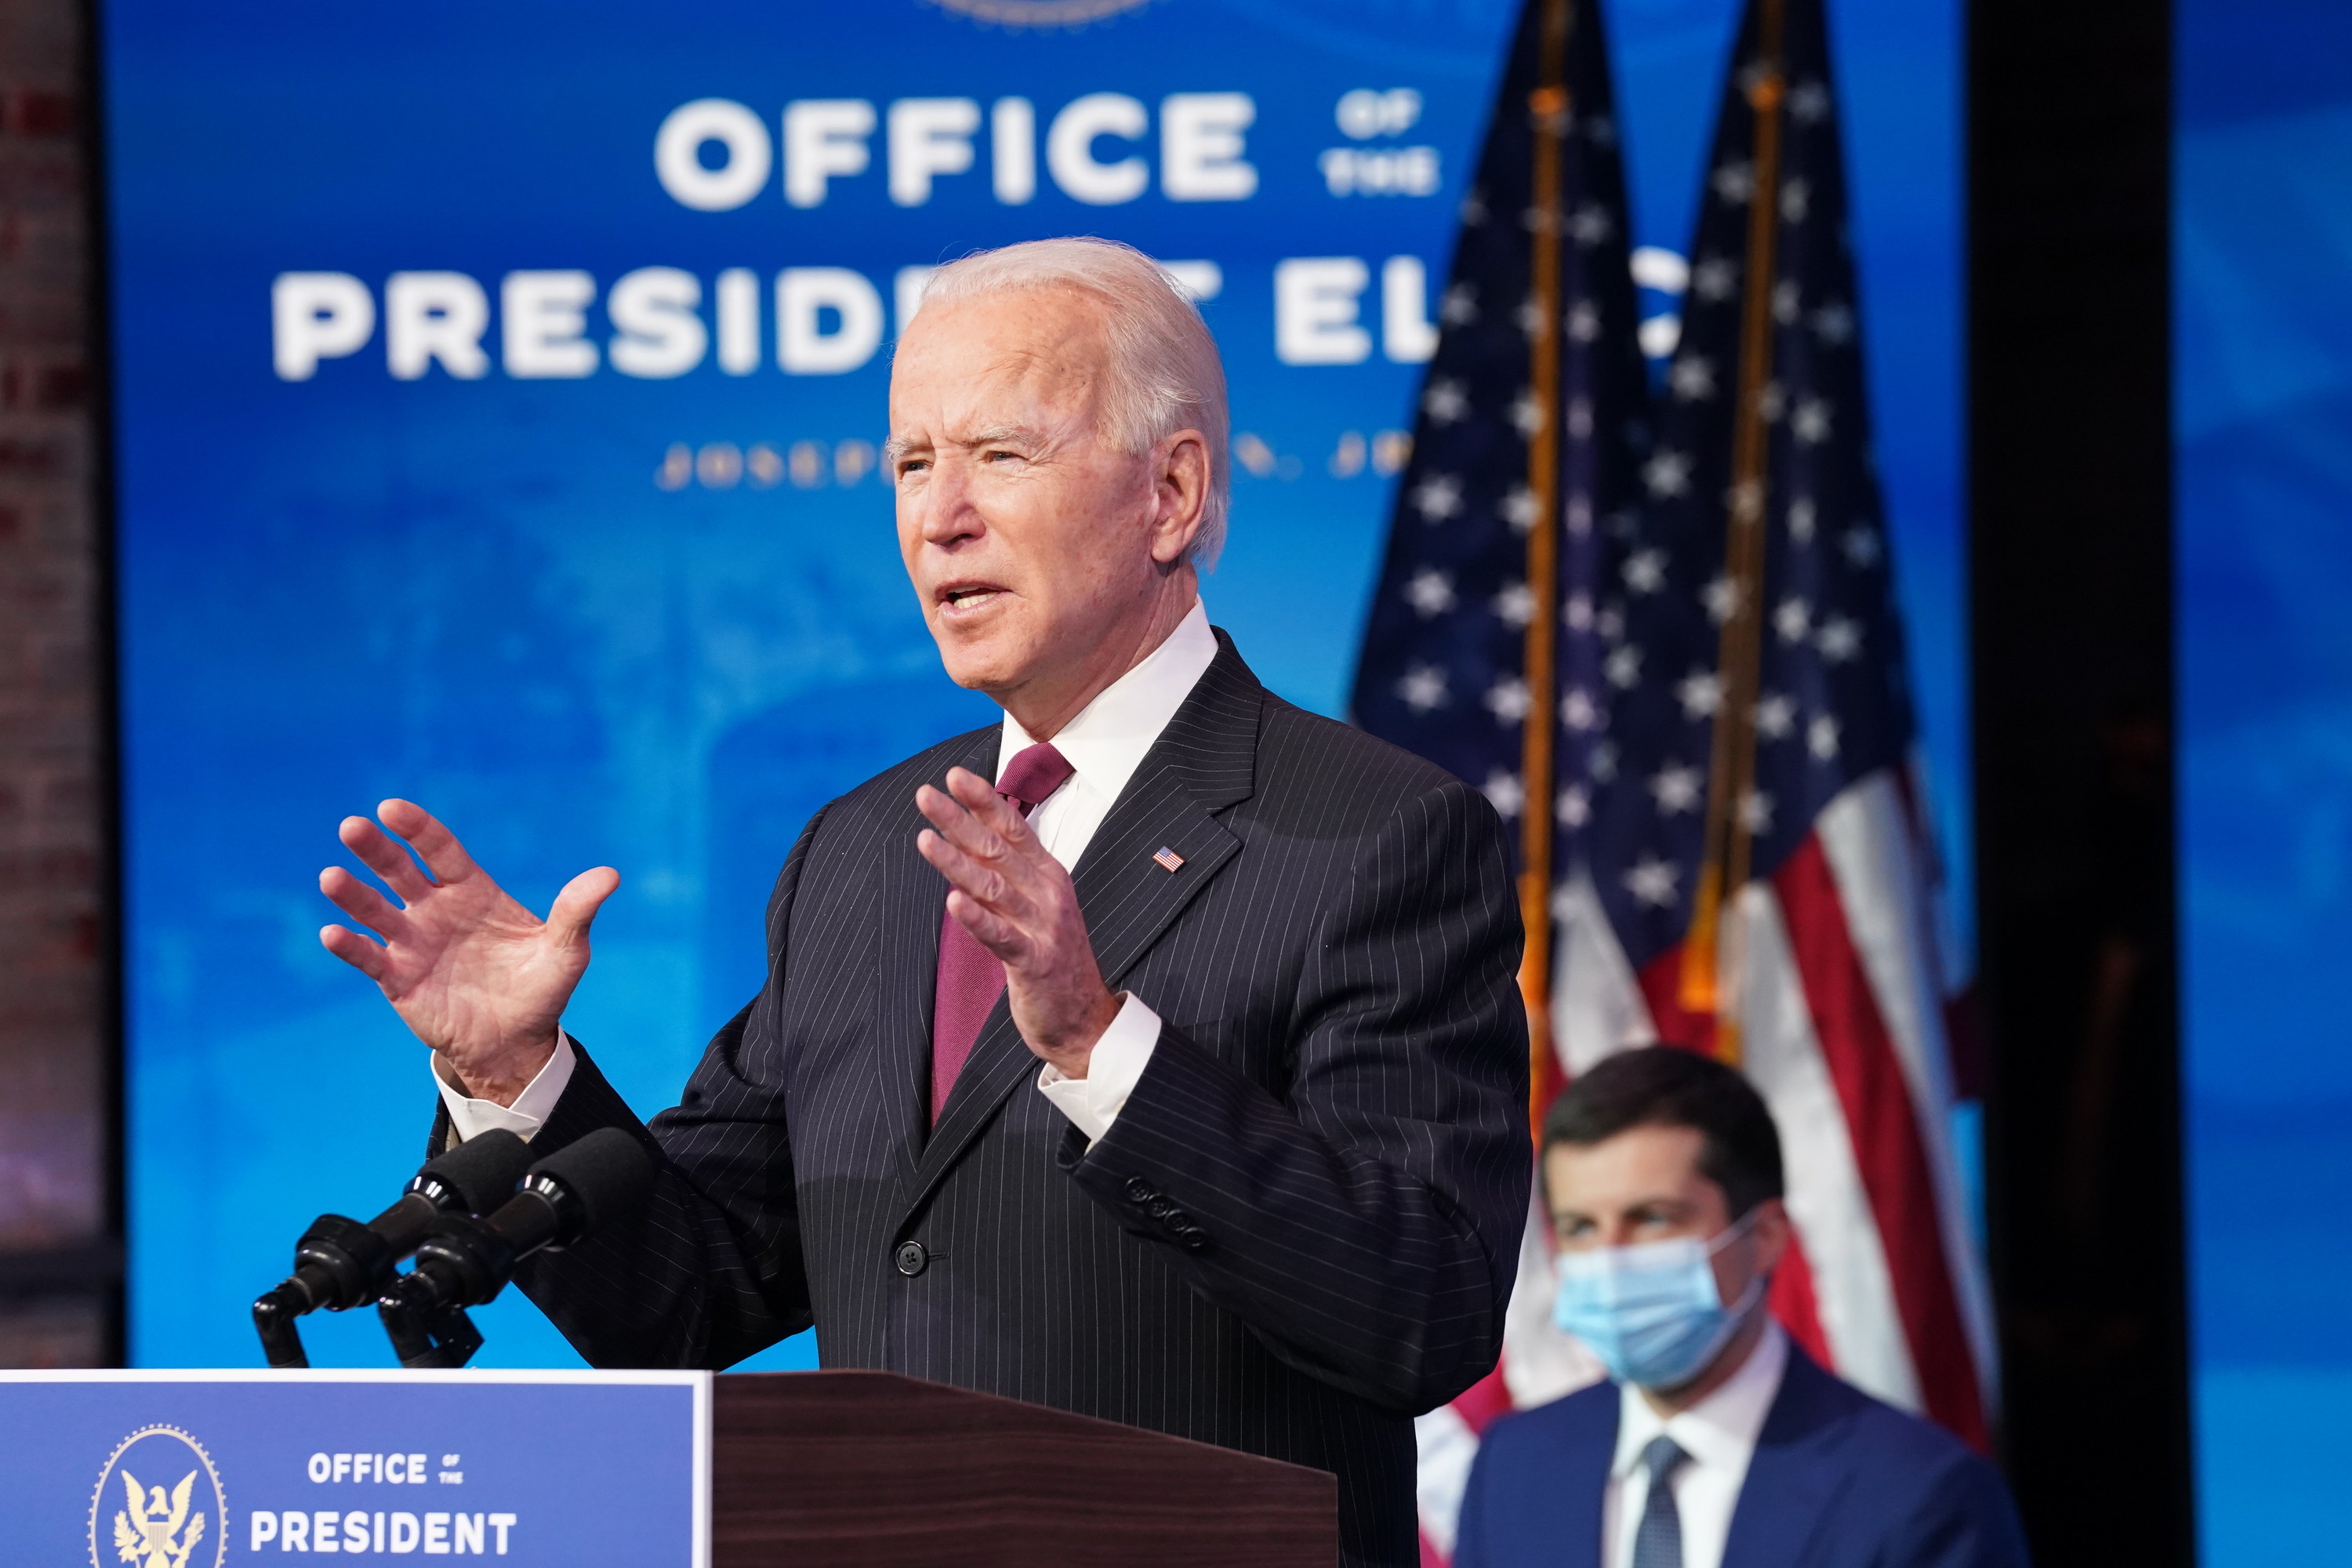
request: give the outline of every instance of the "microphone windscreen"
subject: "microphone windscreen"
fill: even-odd
[[[418,1176],[436,1178],[462,1196],[467,1213],[487,1214],[509,1197],[531,1163],[530,1146],[512,1131],[494,1129],[469,1139],[425,1164]]]
[[[558,1182],[581,1207],[583,1236],[634,1211],[645,1202],[652,1184],[655,1169],[638,1139],[618,1128],[604,1128],[592,1132],[533,1164],[528,1173]]]

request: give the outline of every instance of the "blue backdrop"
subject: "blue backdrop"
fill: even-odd
[[[873,475],[901,269],[1026,236],[1101,232],[1193,268],[1231,372],[1238,464],[1233,545],[1206,597],[1274,689],[1327,712],[1340,703],[1383,531],[1426,295],[1441,277],[1513,6],[1501,0],[1159,0],[1071,29],[982,23],[961,12],[1032,10],[1024,0],[412,5],[388,15],[251,0],[102,3],[116,378],[128,962],[132,1357],[141,1364],[250,1364],[257,1356],[244,1310],[319,1209],[372,1213],[418,1159],[431,1100],[424,1056],[370,986],[316,946],[335,822],[398,793],[439,812],[509,888],[537,907],[586,865],[624,869],[569,1023],[642,1112],[667,1103],[709,1034],[760,981],[760,907],[789,841],[815,805],[891,761],[993,710],[945,681],[896,559],[887,491]],[[1968,867],[1959,576],[1957,0],[1834,5],[1880,452],[1949,864]],[[1732,0],[1610,0],[1639,244],[1685,246],[1733,16]],[[488,1364],[577,1364],[527,1302],[484,1311]],[[358,1314],[310,1330],[319,1364],[384,1364],[381,1336]],[[805,1339],[761,1362],[805,1364]]]
[[[2352,1068],[2342,1005],[2352,907],[2352,12],[2327,0],[2181,0],[2178,16],[2175,276],[2179,775],[2193,1342],[2204,1560],[2213,1568],[2340,1560],[2352,1531],[2352,1436],[2341,1416],[2352,1398],[2352,1349],[2343,1331],[2352,1282]]]

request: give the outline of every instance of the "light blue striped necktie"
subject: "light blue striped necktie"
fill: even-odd
[[[1669,1436],[1662,1435],[1645,1446],[1641,1459],[1648,1477],[1644,1507],[1634,1541],[1631,1568],[1684,1568],[1681,1521],[1670,1481],[1674,1470],[1689,1458]]]

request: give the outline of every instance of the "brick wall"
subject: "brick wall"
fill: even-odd
[[[94,491],[95,428],[90,354],[90,225],[82,76],[83,16],[74,0],[0,0],[0,1365],[100,1364],[113,1351],[110,1240],[109,891],[100,604],[100,522]]]

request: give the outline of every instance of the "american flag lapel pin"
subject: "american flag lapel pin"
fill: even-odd
[[[1151,858],[1163,868],[1171,873],[1177,871],[1184,862],[1184,858],[1170,847],[1162,847]]]

